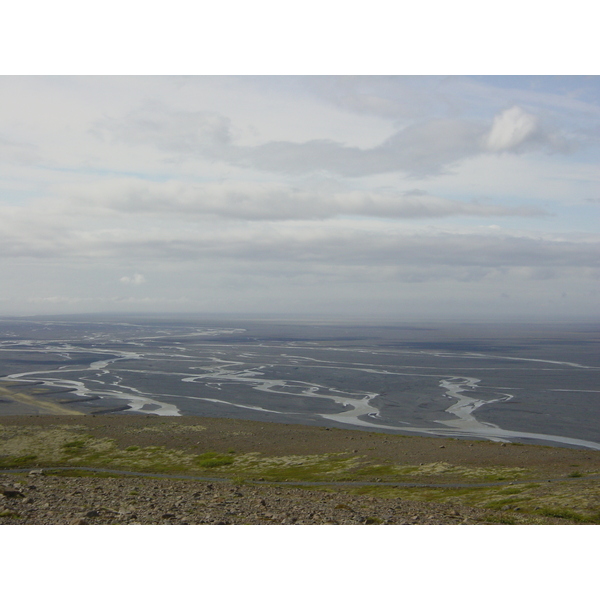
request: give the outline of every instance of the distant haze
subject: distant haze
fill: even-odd
[[[0,77],[0,316],[99,312],[293,314],[389,316],[401,319],[479,319],[542,318],[566,320],[595,318],[600,304],[600,81],[599,77],[295,77]]]

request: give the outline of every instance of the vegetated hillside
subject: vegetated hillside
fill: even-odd
[[[600,523],[600,452],[517,444],[392,435],[351,430],[196,417],[170,418],[134,416],[29,416],[0,418],[0,492],[0,523],[186,523],[365,524],[536,523]],[[209,481],[131,476],[123,472],[213,479]],[[84,471],[93,467],[104,472]]]

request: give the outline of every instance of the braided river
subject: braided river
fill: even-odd
[[[585,326],[452,326],[425,324],[419,326],[258,320],[207,322],[197,319],[46,319],[0,319],[0,414],[142,414],[176,417],[184,415],[214,416],[374,430],[382,432],[580,447],[600,450],[600,361],[597,329]]]

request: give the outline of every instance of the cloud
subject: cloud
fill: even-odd
[[[60,211],[67,214],[113,217],[121,215],[168,215],[170,219],[198,219],[208,215],[229,219],[268,220],[296,220],[327,219],[342,216],[360,216],[399,219],[427,219],[460,216],[536,217],[547,214],[537,208],[523,206],[507,206],[493,202],[451,200],[417,189],[398,191],[387,189],[364,190],[330,189],[327,185],[304,188],[272,182],[243,181],[222,183],[194,184],[177,181],[159,182],[148,182],[133,179],[106,180],[91,188],[87,186],[62,187],[58,192],[66,198],[56,204]]]
[[[445,102],[438,92],[438,88],[446,78],[410,76],[405,77],[383,76],[338,76],[336,77],[310,77],[302,78],[303,87],[312,93],[322,101],[329,102],[339,108],[359,114],[373,115],[384,118],[399,119],[409,117],[419,117],[436,112],[445,106]]]
[[[496,115],[491,126],[484,119],[434,118],[421,119],[406,125],[379,144],[365,148],[349,145],[330,139],[314,139],[303,142],[276,140],[254,146],[238,144],[230,119],[216,112],[200,111],[176,111],[157,104],[132,112],[121,118],[104,119],[96,123],[94,130],[99,136],[108,133],[114,142],[136,145],[149,145],[170,155],[172,160],[200,159],[225,163],[233,166],[286,175],[326,172],[343,177],[353,178],[388,173],[403,173],[413,177],[424,177],[444,173],[449,168],[468,158],[487,152],[521,152],[529,141],[533,141],[552,150],[566,150],[568,145],[558,133],[548,134],[543,132],[538,117],[514,106]]]
[[[140,285],[146,282],[146,278],[142,275],[137,273],[132,276],[125,276],[121,277],[119,281],[124,284],[131,285],[129,284],[136,285]]]
[[[24,165],[31,165],[40,160],[39,149],[33,144],[29,143],[17,142],[4,138],[0,137],[0,161],[11,164]]]
[[[124,118],[119,119],[106,117],[96,122],[90,131],[95,134],[111,133],[114,140],[134,144],[151,144],[164,151],[180,154],[212,153],[218,148],[231,142],[230,122],[228,118],[211,111],[177,111],[158,103],[154,103],[133,111]]]
[[[423,176],[442,172],[447,166],[479,152],[479,140],[485,128],[482,124],[452,119],[435,119],[412,125],[394,134],[379,145],[366,149],[351,147],[329,140],[314,140],[303,143],[280,141],[267,143],[256,147],[231,147],[226,160],[235,165],[267,171],[291,174],[325,171],[346,177],[360,177],[384,173],[403,172],[413,176]]]
[[[485,140],[485,147],[489,150],[495,152],[514,150],[525,142],[539,132],[539,121],[537,117],[526,112],[518,106],[512,107],[495,116],[491,130]]]
[[[229,119],[216,113],[175,111],[163,106],[154,106],[135,111],[122,118],[103,119],[95,124],[93,131],[99,135],[108,133],[114,142],[121,142],[133,145],[149,144],[180,159],[193,157],[221,161],[236,166],[286,174],[297,174],[325,171],[347,177],[359,177],[381,173],[404,172],[413,175],[424,175],[437,173],[457,161],[481,152],[481,138],[486,129],[485,122],[455,119],[431,119],[409,125],[391,136],[380,144],[366,149],[350,146],[328,139],[316,139],[301,143],[281,140],[252,146],[236,145]]]
[[[598,287],[600,243],[590,215],[597,202],[598,110],[593,92],[585,103],[555,90],[554,78],[546,79],[544,95],[524,79],[444,78],[328,78],[14,78],[0,81],[0,266],[12,306],[20,310],[19,299],[40,297],[57,305],[77,298],[82,311],[100,301],[116,306],[122,296],[187,295],[190,311],[205,305],[221,311],[233,297],[236,310],[258,297],[269,310],[277,293],[300,309],[321,293],[334,311],[362,294],[376,303],[363,305],[376,314],[379,300],[392,306],[411,288],[414,306],[429,302],[445,307],[449,297],[461,297],[461,307],[469,311],[471,296],[488,285],[515,298],[528,294],[527,308],[543,304],[545,290],[557,290],[578,277],[579,297]],[[568,159],[558,153],[574,149]]]
[[[61,260],[78,261],[91,259],[113,264],[134,260],[149,267],[160,264],[173,268],[186,262],[202,264],[221,265],[224,273],[235,265],[244,265],[253,271],[273,266],[278,272],[292,274],[299,270],[313,272],[324,267],[409,268],[426,271],[435,267],[443,270],[472,269],[493,270],[525,267],[535,269],[590,269],[596,273],[600,251],[600,239],[596,236],[537,237],[505,233],[501,230],[484,230],[447,231],[424,226],[420,228],[393,222],[340,220],[330,221],[288,221],[279,223],[262,221],[220,222],[208,219],[176,229],[141,225],[136,221],[106,228],[71,230],[68,236],[59,229],[44,228],[40,225],[34,232],[24,229],[0,236],[0,254],[13,259],[31,257],[44,261]],[[121,277],[123,285],[140,285],[147,279],[139,273]],[[45,237],[41,242],[36,233],[44,230]]]

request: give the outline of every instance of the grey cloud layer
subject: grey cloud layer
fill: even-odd
[[[479,267],[486,269],[525,267],[536,269],[590,269],[600,275],[600,239],[552,240],[510,235],[465,233],[412,233],[390,226],[356,227],[341,224],[296,222],[279,225],[264,223],[217,227],[209,222],[177,231],[167,228],[140,226],[82,229],[77,230],[69,221],[55,224],[41,222],[28,230],[4,222],[0,228],[0,252],[7,257],[36,257],[46,259],[90,259],[153,261],[241,261],[255,268],[268,264],[280,264],[292,272],[300,265],[312,265],[317,269],[323,266],[362,266],[376,268],[383,266],[435,267]]]
[[[537,118],[516,106],[499,113],[491,124],[485,120],[438,118],[419,121],[400,130],[378,145],[367,149],[351,147],[329,139],[316,139],[301,143],[285,141],[274,141],[254,146],[236,145],[229,119],[214,112],[198,111],[193,112],[173,111],[165,107],[155,106],[136,111],[121,119],[105,119],[96,124],[94,131],[100,134],[109,133],[114,141],[135,145],[150,144],[162,151],[182,157],[191,156],[220,161],[237,166],[284,174],[297,174],[325,171],[346,177],[359,177],[383,173],[402,172],[415,176],[438,174],[458,161],[487,152],[516,151],[538,147],[556,150],[560,148],[559,137],[552,137],[544,133]]]
[[[173,216],[200,217],[208,214],[230,219],[273,220],[322,219],[346,215],[408,219],[436,218],[454,216],[502,217],[511,216],[532,217],[546,215],[543,211],[532,207],[510,206],[478,201],[458,201],[439,197],[418,189],[399,192],[385,191],[341,191],[300,189],[276,183],[244,182],[200,185],[173,181],[161,183],[132,180],[118,180],[98,183],[92,190],[89,186],[64,188],[60,190],[65,200],[55,203],[59,211],[83,215],[118,215],[122,213],[145,215],[167,214]]]

